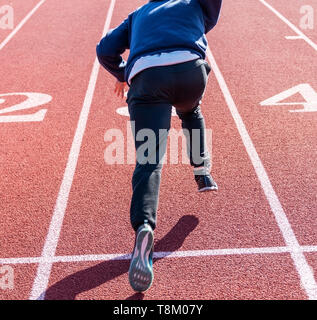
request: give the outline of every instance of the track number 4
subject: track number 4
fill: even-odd
[[[300,84],[292,88],[282,92],[268,99],[261,102],[261,106],[284,106],[303,105],[304,109],[290,110],[290,112],[317,112],[317,92],[308,84]],[[294,95],[299,93],[305,101],[297,102],[282,102],[285,100]]]
[[[27,98],[22,102],[9,107],[3,108],[5,109],[0,109],[0,123],[25,122],[39,122],[44,120],[47,109],[42,109],[32,114],[14,115],[1,115],[5,114],[18,111],[27,110],[49,103],[52,99],[50,95],[39,93],[29,93],[16,93],[0,94],[0,105],[4,103],[7,100],[4,98],[11,96],[22,96]]]

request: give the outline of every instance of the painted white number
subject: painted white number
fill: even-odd
[[[5,97],[14,96],[23,96],[28,98],[20,103],[0,110],[0,123],[21,122],[39,122],[44,120],[47,109],[42,109],[32,114],[16,115],[7,115],[3,116],[2,114],[10,113],[12,112],[30,109],[49,103],[53,99],[50,95],[39,93],[29,93],[16,93],[0,94],[0,104],[5,103]]]
[[[12,267],[10,266],[1,266],[0,269],[0,289],[2,290],[6,290],[8,289],[13,290],[14,288],[14,271]]]
[[[317,112],[317,92],[308,84],[300,84],[292,88],[282,92],[268,99],[261,102],[260,104],[263,106],[284,106],[303,105],[304,109],[290,110],[290,112]],[[305,101],[306,102],[281,102],[284,100],[298,93],[301,94]]]
[[[0,29],[13,29],[14,27],[14,12],[12,7],[8,5],[5,5],[0,7],[0,15],[4,14],[0,19]]]
[[[314,10],[312,6],[308,5],[302,5],[300,9],[300,13],[303,15],[300,20],[300,27],[305,30],[308,29],[313,30],[314,28]]]

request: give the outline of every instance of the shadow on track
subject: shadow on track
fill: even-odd
[[[61,280],[48,288],[45,294],[45,300],[74,300],[78,294],[95,288],[128,272],[130,260],[108,260],[91,267],[72,274]],[[196,228],[199,222],[198,218],[192,215],[187,215],[182,217],[174,227],[161,239],[156,242],[154,252],[160,252],[162,251],[171,253],[177,251],[191,232]],[[143,300],[144,294],[137,293],[127,298],[127,300]],[[154,263],[159,260],[165,258],[154,258]]]

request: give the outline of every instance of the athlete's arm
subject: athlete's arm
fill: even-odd
[[[129,48],[129,18],[116,28],[109,31],[105,37],[101,40],[96,49],[98,58],[101,65],[107,70],[121,82],[124,82],[124,75],[126,64],[124,60],[121,56],[125,50]]]
[[[220,13],[222,2],[222,0],[198,0],[199,3],[203,11],[205,20],[205,33],[208,33],[217,23]]]

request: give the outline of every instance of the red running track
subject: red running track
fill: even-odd
[[[0,185],[1,195],[0,210],[2,215],[0,232],[1,246],[1,258],[41,256],[42,250],[70,149],[95,56],[95,45],[99,38],[105,17],[105,10],[97,10],[105,7],[105,1],[84,2],[76,7],[72,1],[63,3],[62,8],[56,2],[46,1],[1,52],[1,64],[6,76],[1,79],[1,93],[28,92],[44,93],[54,97],[50,103],[42,107],[48,110],[42,122],[13,123],[0,123],[0,142],[1,176]],[[23,267],[15,266],[16,282],[15,289],[11,292],[0,292],[5,297],[28,298],[35,275],[36,266],[28,265]],[[21,102],[26,97],[11,96],[7,98],[0,108]],[[22,111],[23,114],[34,113],[38,108]],[[18,281],[20,273],[24,281]],[[19,7],[14,10],[19,13]]]
[[[138,299],[128,284],[128,260],[124,257],[117,260],[109,260],[109,254],[128,254],[132,250],[134,235],[129,224],[130,180],[134,165],[107,165],[102,154],[109,143],[104,142],[104,134],[109,129],[117,128],[126,131],[127,118],[116,113],[116,109],[126,104],[113,96],[114,79],[102,69],[99,73],[74,178],[62,221],[61,231],[55,238],[57,262],[52,264],[37,263],[46,240],[55,205],[95,58],[94,48],[101,35],[110,1],[96,1],[63,4],[63,10],[53,3],[47,1],[0,53],[5,59],[6,79],[1,85],[1,92],[39,92],[51,95],[53,100],[43,108],[48,108],[44,121],[37,123],[0,123],[1,137],[1,190],[5,190],[0,209],[4,216],[1,228],[1,262],[11,262],[2,258],[17,258],[17,263],[12,263],[16,277],[14,290],[0,291],[1,299],[26,299],[46,288],[46,299]],[[213,174],[221,189],[215,194],[197,194],[190,167],[186,165],[166,165],[163,172],[155,250],[157,254],[173,252],[172,256],[155,260],[155,283],[142,299],[308,299],[307,284],[302,287],[303,274],[294,265],[294,259],[285,243],[285,229],[279,227],[276,221],[276,213],[269,204],[234,121],[215,75],[211,73],[203,104],[207,127],[213,130]],[[288,112],[303,106],[260,106],[261,102],[285,90],[306,82],[313,90],[317,90],[312,63],[317,52],[302,40],[286,40],[285,36],[292,34],[290,28],[260,2],[240,0],[225,2],[219,25],[208,36],[210,47],[229,89],[297,240],[301,246],[316,246],[316,144],[316,113],[294,113]],[[125,2],[116,0],[110,27],[118,25],[128,14],[144,1]],[[305,254],[307,266],[316,267],[316,249],[312,248]],[[295,10],[285,10],[281,13],[295,23]],[[301,101],[303,97],[294,95],[287,100],[293,102]],[[11,97],[5,102],[8,106],[17,101],[18,97]],[[46,278],[40,277],[42,270],[50,271],[51,266],[51,271]],[[179,120],[173,118],[173,127],[180,129]],[[35,261],[25,261],[22,257],[33,257]]]

